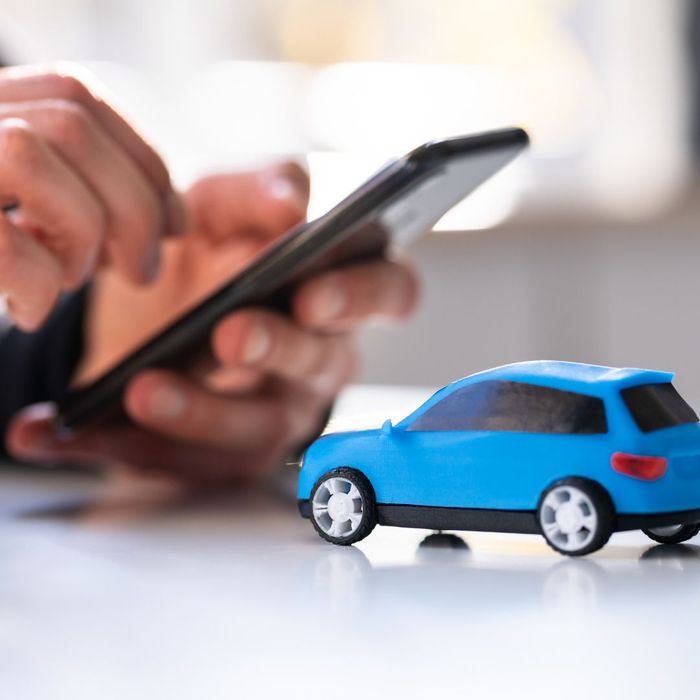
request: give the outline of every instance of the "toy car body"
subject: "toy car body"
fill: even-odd
[[[641,529],[658,542],[681,542],[700,531],[700,425],[696,414],[671,385],[674,374],[640,369],[623,369],[564,362],[540,361],[506,365],[461,379],[442,389],[395,426],[388,420],[381,429],[322,435],[304,454],[298,488],[299,509],[324,539],[336,544],[351,544],[368,535],[376,524],[454,530],[541,533],[552,547],[563,554],[580,555],[602,548],[614,531]]]

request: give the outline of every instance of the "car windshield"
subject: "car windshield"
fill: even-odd
[[[621,395],[626,405],[639,428],[644,432],[649,432],[678,425],[698,422],[698,417],[696,413],[680,395],[671,383],[642,385],[622,390]]]

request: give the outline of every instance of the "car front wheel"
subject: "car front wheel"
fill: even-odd
[[[350,468],[338,468],[327,473],[318,480],[312,491],[311,498],[311,521],[318,534],[327,541],[339,545],[348,545],[359,541],[371,533],[377,523],[376,504],[373,489],[364,475]]]
[[[700,523],[696,524],[678,525],[665,526],[643,529],[643,532],[651,539],[662,544],[678,544],[686,541],[696,536],[700,531]]]
[[[560,553],[571,556],[580,556],[596,551],[606,544],[613,531],[615,519],[613,504],[607,492],[597,483],[586,479],[573,477],[555,483],[543,493],[537,512],[538,523],[543,536],[551,547]]]

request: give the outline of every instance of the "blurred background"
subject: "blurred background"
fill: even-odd
[[[677,370],[680,390],[700,398],[698,303],[700,296],[700,192],[696,186],[700,115],[697,97],[700,15],[696,0],[207,0],[0,0],[0,51],[6,63],[70,60],[84,64],[105,83],[120,106],[163,152],[182,186],[203,172],[254,165],[292,155],[306,163],[313,177],[311,216],[321,214],[388,159],[428,139],[515,124],[531,131],[533,149],[441,221],[437,230],[409,251],[423,275],[425,290],[421,311],[407,327],[369,331],[360,339],[365,358],[363,382],[438,385],[477,370],[511,361],[548,358]]]

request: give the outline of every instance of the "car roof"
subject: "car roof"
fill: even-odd
[[[572,362],[541,360],[508,364],[474,374],[452,383],[451,387],[488,379],[531,383],[565,390],[576,391],[593,390],[594,386],[604,389],[619,389],[643,384],[666,383],[673,381],[674,374],[670,372],[633,368],[620,368]]]
[[[617,368],[572,362],[541,360],[509,364],[486,370],[455,381],[436,392],[418,408],[403,419],[402,423],[408,423],[447,395],[463,386],[487,380],[496,380],[529,383],[569,391],[588,394],[604,398],[613,391],[643,384],[654,384],[671,382],[675,374],[669,372],[632,368]]]

